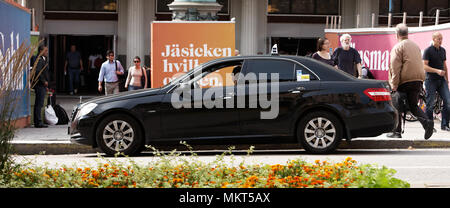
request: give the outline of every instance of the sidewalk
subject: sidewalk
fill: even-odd
[[[19,129],[16,133],[15,137],[12,142],[16,153],[24,155],[44,154],[65,154],[92,153],[101,152],[100,150],[91,148],[90,146],[84,146],[70,143],[68,132],[68,125],[52,126],[45,129],[29,128]],[[424,131],[419,122],[407,122],[404,135],[402,139],[391,139],[386,137],[386,134],[377,137],[353,139],[351,143],[343,141],[338,149],[403,149],[414,148],[418,149],[423,148],[450,148],[450,132],[445,132],[440,130],[440,121],[436,120],[435,125],[437,132],[427,141],[423,139],[424,135]],[[80,102],[79,96],[58,96],[57,101],[66,111],[70,117],[74,105]],[[299,149],[298,144],[285,144],[281,145],[256,145],[256,150],[267,149]],[[227,151],[227,147],[212,147],[215,149],[219,148]],[[83,101],[94,96],[83,96]],[[249,145],[241,145],[245,150]],[[205,149],[212,148],[210,146],[206,146]],[[240,145],[235,147],[240,150]]]
[[[62,154],[93,153],[102,152],[97,149],[93,149],[89,146],[84,146],[70,143],[67,131],[68,124],[61,126],[51,126],[46,129],[26,128],[18,130],[12,142],[17,154],[27,155],[42,154],[55,155]],[[444,132],[440,130],[433,135],[431,139],[427,141],[423,139],[424,131],[419,122],[406,123],[405,133],[402,139],[393,139],[387,138],[385,134],[378,137],[354,139],[350,144],[345,141],[341,143],[340,149],[404,149],[413,148],[417,149],[424,148],[450,148],[450,132]],[[298,149],[297,144],[285,144],[281,145],[257,145],[256,150],[267,149]],[[212,147],[216,149],[221,148],[226,151],[227,147]],[[436,122],[435,126],[439,127],[440,123]],[[243,145],[243,148],[247,148],[248,146]],[[241,149],[238,145],[236,149]]]

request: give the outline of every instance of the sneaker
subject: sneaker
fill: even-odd
[[[389,138],[402,138],[402,137],[401,133],[395,132],[391,133],[386,136]]]
[[[444,131],[450,131],[450,127],[446,126],[444,127],[442,127],[441,130]]]
[[[433,135],[434,131],[434,121],[432,120],[428,120],[427,123],[427,128],[425,130],[425,137],[424,135],[425,140],[427,140]]]

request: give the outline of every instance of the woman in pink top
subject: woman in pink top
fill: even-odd
[[[128,74],[127,79],[125,84],[125,88],[128,88],[129,91],[143,89],[143,88],[147,88],[147,75],[144,67],[141,67],[141,60],[139,56],[136,56],[134,59],[135,66],[130,67],[128,71]]]

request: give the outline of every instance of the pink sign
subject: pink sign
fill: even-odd
[[[349,33],[352,37],[352,45],[359,53],[363,62],[363,66],[364,66],[371,70],[376,79],[383,80],[388,80],[388,75],[390,60],[390,54],[392,49],[395,45],[397,43],[396,34],[356,34]],[[445,29],[443,30],[438,30],[423,32],[418,32],[410,33],[409,38],[416,43],[421,48],[422,52],[431,45],[432,38],[432,34],[437,31],[438,31],[443,35],[444,39],[442,47],[447,48],[447,57],[450,57],[448,53],[450,50],[450,29]]]

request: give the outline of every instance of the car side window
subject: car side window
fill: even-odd
[[[298,64],[295,64],[295,72],[296,80],[294,80],[298,82],[307,81],[315,81],[319,80],[317,76],[309,70],[302,66]]]
[[[259,59],[255,59],[257,60],[252,60],[250,61],[245,74],[246,76],[252,73],[256,75],[258,81],[265,81],[261,79],[261,74],[266,74],[267,76],[267,80],[270,80],[271,76],[271,74],[276,73],[279,75],[279,81],[282,82],[287,82],[296,81],[296,79],[294,75],[294,63],[289,61],[281,60]]]
[[[216,87],[223,87],[232,86],[236,85],[237,77],[241,70],[244,62],[243,60],[224,62],[210,66],[204,69],[196,74],[194,74],[182,82],[188,82],[192,84],[194,88],[203,88],[201,89]]]

